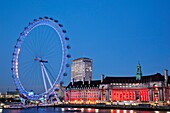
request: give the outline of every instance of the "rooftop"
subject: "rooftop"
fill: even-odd
[[[71,81],[68,86],[67,87],[67,88],[75,86],[77,88],[90,86],[91,87],[100,87],[98,86],[101,82],[101,80],[94,80],[90,81],[90,83],[89,85],[89,81],[84,81],[84,83],[83,85],[83,81],[80,81],[74,82],[73,86]]]
[[[67,87],[68,88],[73,88],[88,87],[99,87],[100,84],[107,84],[114,83],[144,83],[153,82],[164,81],[164,76],[159,73],[156,73],[156,74],[144,76],[141,77],[141,80],[136,80],[136,76],[130,77],[116,77],[106,76],[103,81],[102,83],[101,82],[101,80],[91,80],[89,85],[89,81],[84,81],[84,83],[83,85],[83,81],[80,81],[74,82],[73,86],[71,81]],[[168,83],[170,83],[170,76],[168,76]]]
[[[163,77],[160,73],[156,73],[156,74],[144,76],[141,77],[141,80],[136,80],[136,76],[132,77],[110,77],[106,76],[103,82],[104,83],[112,83],[110,82],[117,83],[142,83],[151,82],[160,81],[164,81],[164,75]]]
[[[91,59],[86,57],[82,57],[80,58],[75,59],[72,61],[83,60],[93,60]]]

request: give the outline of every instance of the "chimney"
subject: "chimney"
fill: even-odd
[[[168,70],[166,68],[164,71],[164,81],[165,87],[167,87],[168,77]]]
[[[74,77],[72,80],[72,85],[74,85]]]
[[[104,74],[102,74],[101,77],[101,84],[104,80]]]

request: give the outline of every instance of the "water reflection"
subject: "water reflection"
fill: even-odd
[[[84,108],[81,108],[81,112],[84,112]]]
[[[132,110],[124,110],[114,109],[110,109],[110,113],[136,113]],[[106,109],[105,111],[107,111]],[[100,109],[99,110],[100,112]]]
[[[19,109],[15,109],[10,112],[11,113],[19,113],[23,112]],[[4,110],[3,109],[3,111],[4,111]]]
[[[132,110],[130,110],[130,113],[134,113],[134,111]]]
[[[123,110],[123,113],[126,113],[127,111],[128,110]]]
[[[61,111],[64,112],[66,110],[63,108],[61,108]]]
[[[91,108],[88,108],[88,112],[91,112]]]
[[[95,109],[95,112],[98,113],[99,111],[99,109]]]
[[[75,111],[74,110],[79,110],[81,111],[76,111],[74,112],[76,113],[170,113],[170,111],[144,111],[132,110],[128,110],[112,109],[103,109],[87,108],[54,108],[56,109],[52,108],[48,108],[49,107],[45,108],[41,108],[37,109],[38,108],[22,109],[18,110],[14,109],[16,110],[12,109],[3,109],[3,111],[0,111],[0,113],[70,113]]]
[[[159,113],[159,111],[155,111],[155,113]]]
[[[77,110],[77,108],[74,108],[74,110]]]
[[[88,108],[61,108],[61,112],[64,113],[70,113],[69,109],[70,110],[72,111],[70,112],[74,112],[74,110],[81,110],[78,112],[83,113],[170,113],[169,111],[146,111],[132,110],[127,110],[113,109],[102,109]],[[75,112],[79,113],[76,111],[75,111]],[[18,113],[20,112],[15,112]]]
[[[120,112],[119,108],[117,111],[116,109],[116,113],[120,113]]]

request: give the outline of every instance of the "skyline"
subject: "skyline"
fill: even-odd
[[[135,76],[138,62],[141,63],[143,75],[154,74],[158,72],[162,74],[164,69],[170,69],[170,54],[168,51],[170,47],[169,43],[170,39],[170,31],[169,33],[170,25],[170,9],[168,5],[170,1],[157,1],[153,0],[149,1],[134,1],[114,1],[110,0],[106,1],[102,0],[101,1],[93,0],[94,1],[86,0],[81,1],[77,0],[71,1],[67,0],[63,1],[57,1],[53,0],[49,2],[45,1],[21,1],[2,1],[0,9],[1,18],[0,19],[0,40],[1,44],[0,48],[1,52],[0,61],[0,78],[1,76],[0,85],[0,92],[6,91],[7,89],[14,90],[15,88],[12,77],[11,68],[11,63],[14,46],[19,35],[28,24],[30,22],[37,18],[47,16],[52,17],[59,20],[67,31],[67,36],[70,37],[70,42],[71,48],[70,53],[72,57],[70,63],[74,59],[81,57],[88,57],[93,59],[93,79],[100,79],[102,73],[103,74],[113,76]],[[66,79],[65,83],[70,81],[70,74]]]

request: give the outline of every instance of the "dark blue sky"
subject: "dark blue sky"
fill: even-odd
[[[41,16],[49,16],[58,19],[64,26],[67,31],[67,36],[71,38],[70,43],[72,47],[71,51],[72,59],[80,57],[88,57],[92,58],[94,63],[93,74],[93,79],[100,79],[100,76],[103,72],[105,75],[126,76],[132,76],[136,74],[136,67],[139,60],[142,66],[143,75],[153,74],[158,72],[163,74],[163,69],[170,69],[170,53],[169,51],[170,47],[169,43],[170,39],[170,10],[169,6],[170,2],[169,0],[30,0],[26,1],[22,0],[5,0],[0,2],[0,49],[1,53],[0,58],[0,91],[6,91],[9,87],[10,91],[15,89],[12,78],[11,69],[10,71],[13,48],[19,35],[28,24],[28,23]],[[66,82],[70,81],[70,75],[66,78]]]

